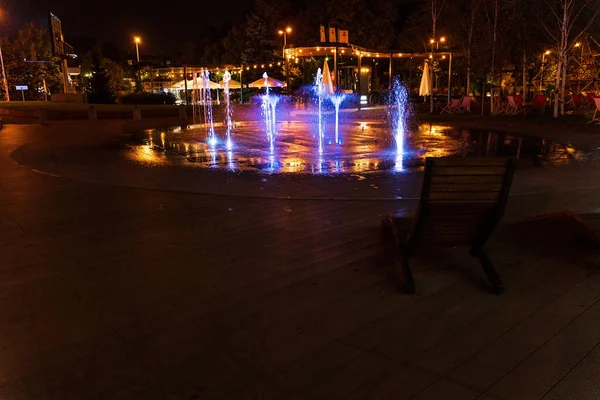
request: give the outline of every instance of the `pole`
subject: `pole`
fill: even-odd
[[[389,88],[391,91],[392,85],[392,53],[390,53],[389,56],[389,67],[388,71],[389,77]]]
[[[450,52],[449,56],[449,60],[448,79],[448,103],[450,103],[451,99],[451,87],[452,67],[452,53]]]
[[[243,66],[244,68],[243,64],[240,70],[240,104],[243,104]]]
[[[523,86],[522,91],[522,95],[525,102],[526,96],[525,92],[526,90],[526,51],[524,51],[523,54],[523,58],[522,77],[522,84]]]
[[[542,91],[544,76],[544,69],[545,57],[545,53],[543,53],[542,58],[541,72],[540,83],[539,90]]]
[[[5,69],[1,46],[0,48],[0,59],[2,70],[3,80],[3,84],[5,92],[6,101],[10,103],[9,89],[5,71]]]
[[[140,61],[139,49],[139,45],[137,41],[135,43],[136,47],[137,61],[138,65]]]
[[[282,54],[284,62],[285,83],[286,84],[285,91],[286,94],[289,94],[289,83],[288,74],[289,76],[288,67],[288,61],[285,52],[285,50],[287,46],[287,34],[285,30],[283,34],[284,42]]]
[[[22,94],[22,101],[25,102],[24,91],[25,90],[21,90]]]
[[[68,77],[68,71],[67,60],[63,58],[62,63],[62,70],[63,84],[63,88],[64,94],[68,94],[69,90]]]
[[[154,86],[154,82],[153,78],[154,74],[154,71],[151,67],[150,69],[150,91],[151,93],[155,93]]]
[[[433,43],[431,43],[431,47],[430,68],[430,80],[429,84],[430,88],[430,112],[432,115],[434,110],[433,91],[433,54],[434,50]]]
[[[362,70],[362,56],[359,52],[358,59],[358,68],[357,91],[359,95],[358,108],[358,110],[361,110],[361,103],[360,99],[362,94],[361,88]]]
[[[187,70],[185,65],[183,68],[184,81],[185,99],[185,104],[187,105],[189,104],[188,99],[188,94],[187,75]],[[137,47],[137,44],[136,45]]]
[[[333,79],[334,90],[337,90],[337,51],[338,49],[336,44],[334,55],[334,81]]]
[[[43,78],[43,86],[45,102],[49,101],[48,100],[47,91],[47,87],[45,78]]]
[[[485,96],[485,82],[483,82],[482,85],[482,98],[481,113],[482,117],[484,114]]]

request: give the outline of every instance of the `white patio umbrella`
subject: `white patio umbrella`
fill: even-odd
[[[232,89],[240,89],[241,87],[241,83],[237,81],[233,80],[229,80],[229,88]],[[223,88],[225,87],[223,80],[222,79],[219,83],[220,87]]]
[[[267,86],[270,88],[278,87],[281,88],[286,87],[286,84],[283,82],[271,77],[267,77]],[[264,88],[265,86],[265,78],[261,78],[249,84],[248,85],[249,88]]]
[[[331,78],[331,74],[328,66],[328,62],[326,61],[325,60],[322,73],[323,75],[322,81],[323,89],[323,94],[333,94],[335,90],[334,91],[334,86]]]
[[[188,80],[187,83],[187,88],[188,90],[197,89],[204,89],[204,84],[202,80],[203,79],[198,78],[195,80]],[[179,89],[184,90],[185,88],[185,84],[184,80],[178,82],[173,85],[173,89]],[[210,81],[209,85],[210,89],[220,89],[221,87],[219,84],[214,82]]]
[[[422,78],[420,84],[419,92],[419,96],[426,96],[431,95],[431,78],[430,74],[429,63],[425,62],[423,70],[423,73]]]

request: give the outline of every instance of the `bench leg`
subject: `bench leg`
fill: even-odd
[[[414,280],[411,269],[410,270],[409,260],[405,250],[401,249],[399,250],[400,258],[400,262],[402,270],[403,279],[404,285],[404,289],[407,294],[414,294],[416,290]]]
[[[492,286],[495,293],[500,294],[504,292],[504,285],[500,278],[491,261],[483,249],[475,249],[471,249],[471,255],[478,258]]]
[[[387,261],[391,267],[389,272],[389,276],[398,290],[403,290],[409,294],[415,294],[415,286],[414,281],[408,260],[408,256],[406,252],[402,247],[398,239],[392,216],[382,219],[382,230],[384,246]]]

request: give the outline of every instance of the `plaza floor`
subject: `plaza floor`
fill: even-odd
[[[600,253],[593,247],[580,245],[570,231],[555,231],[514,223],[529,213],[568,208],[580,212],[596,211],[600,193],[595,184],[599,168],[559,168],[526,173],[516,183],[516,195],[510,199],[506,223],[499,228],[487,247],[508,289],[502,296],[492,295],[479,264],[462,249],[438,250],[416,256],[413,266],[418,294],[410,296],[395,292],[382,264],[379,222],[381,213],[414,211],[415,199],[400,200],[368,195],[343,197],[350,187],[354,191],[373,190],[372,184],[337,182],[333,201],[319,194],[320,183],[300,182],[310,195],[282,199],[286,184],[296,188],[297,182],[276,181],[272,192],[256,189],[256,181],[228,182],[223,188],[207,180],[190,187],[190,176],[180,177],[129,166],[110,169],[94,158],[65,159],[69,148],[105,146],[116,137],[111,125],[80,123],[40,125],[5,125],[0,135],[0,399],[310,399],[320,398],[391,399],[600,399]],[[585,136],[587,145],[600,144],[600,140]]]

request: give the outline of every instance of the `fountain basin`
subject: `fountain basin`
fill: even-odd
[[[187,129],[153,130],[136,134],[133,141],[126,143],[125,157],[134,162],[142,162],[146,165],[164,165],[274,174],[326,174],[383,173],[404,174],[421,170],[425,157],[466,156],[490,156],[519,157],[521,164],[535,164],[544,154],[544,145],[541,139],[508,134],[470,130],[438,125],[422,124],[406,134],[404,146],[399,149],[389,127],[379,121],[359,121],[340,124],[340,144],[335,144],[335,132],[333,126],[325,128],[323,149],[319,152],[318,127],[308,121],[298,120],[279,122],[272,152],[270,148],[270,140],[260,122],[247,122],[237,123],[232,138],[232,149],[227,148],[224,134],[217,134],[217,141],[214,145],[208,144],[205,127],[198,126]],[[583,152],[564,146],[560,154],[550,157],[550,163],[563,164],[582,156]]]

